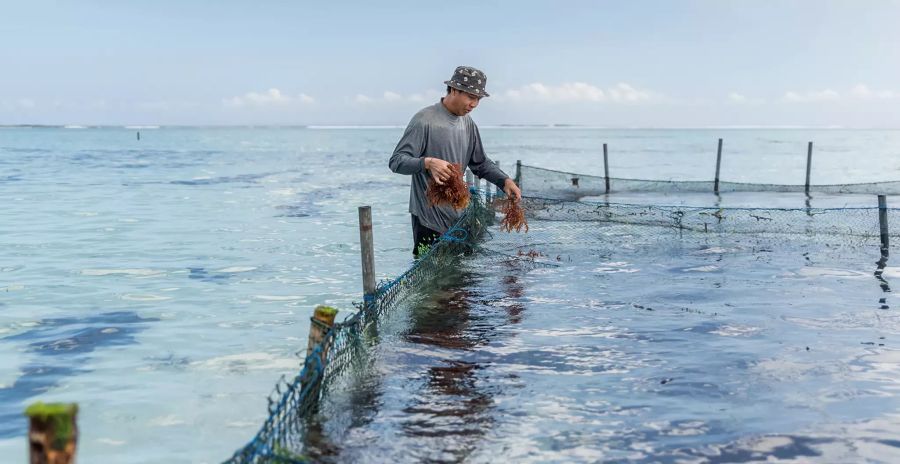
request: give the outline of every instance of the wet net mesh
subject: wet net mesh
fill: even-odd
[[[605,191],[605,178],[521,166],[520,180],[524,188],[541,195],[524,197],[521,203],[529,223],[529,231],[521,234],[501,232],[496,225],[501,198],[491,198],[490,193],[473,190],[472,201],[458,223],[440,238],[411,268],[395,279],[378,285],[375,294],[359,305],[356,313],[328,330],[323,342],[309,352],[300,372],[291,379],[282,378],[269,400],[269,416],[255,437],[229,459],[227,463],[293,463],[309,461],[309,436],[318,432],[315,417],[321,400],[343,371],[367,358],[367,331],[381,318],[411,295],[420,291],[456,264],[462,255],[472,253],[539,266],[554,266],[602,241],[619,240],[626,247],[630,242],[673,244],[683,237],[742,237],[774,243],[792,241],[816,241],[830,247],[881,246],[883,260],[887,257],[886,241],[900,239],[900,233],[886,231],[882,224],[900,224],[900,208],[734,208],[644,205],[603,202],[574,201],[570,199]],[[633,188],[653,188],[687,192],[711,187],[711,183],[642,181],[613,179]],[[900,181],[877,184],[850,184],[833,187],[835,193],[891,193],[900,191]],[[754,186],[761,190],[790,192],[788,186],[724,183],[720,187]]]
[[[365,359],[365,335],[368,328],[405,298],[425,286],[439,276],[443,270],[452,265],[465,253],[470,253],[478,248],[477,243],[493,220],[494,215],[484,198],[475,191],[468,208],[454,227],[449,230],[405,272],[394,280],[381,283],[372,297],[360,304],[356,313],[344,321],[336,324],[326,333],[323,341],[308,353],[301,370],[294,378],[280,380],[269,400],[269,416],[255,437],[246,446],[235,453],[226,463],[290,463],[309,462],[309,457],[304,454],[307,436],[317,425],[312,419],[322,397],[339,374],[359,360]]]
[[[593,196],[601,196],[608,193],[623,192],[692,193],[715,192],[715,181],[642,180],[638,179],[609,178],[609,190],[607,191],[607,177],[552,170],[519,164],[517,173],[520,187],[533,195],[547,198],[573,200]],[[882,194],[889,195],[900,194],[900,181],[887,182],[821,185],[809,185],[809,192],[833,194]],[[807,191],[806,185],[767,184],[728,182],[719,181],[718,192],[759,192],[802,193]]]

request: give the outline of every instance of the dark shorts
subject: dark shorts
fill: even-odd
[[[429,246],[435,242],[442,234],[424,226],[420,223],[417,216],[411,214],[414,240],[413,255],[418,259],[418,251],[420,246],[424,245]]]

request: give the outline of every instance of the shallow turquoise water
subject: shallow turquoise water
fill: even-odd
[[[166,128],[144,131],[138,143],[133,130],[119,128],[71,129],[0,129],[0,244],[3,250],[0,274],[0,456],[25,454],[23,407],[33,400],[76,401],[81,405],[81,459],[87,462],[115,461],[127,451],[129,462],[217,462],[250,439],[266,416],[265,399],[279,376],[292,374],[299,365],[296,352],[305,346],[308,317],[316,304],[325,303],[348,309],[361,297],[356,206],[373,204],[378,279],[396,276],[409,265],[409,225],[406,210],[407,180],[388,171],[385,163],[402,129],[374,129]],[[688,180],[707,179],[714,170],[716,137],[726,137],[722,179],[751,182],[803,183],[807,139],[816,141],[814,183],[867,182],[900,178],[900,131],[614,131],[579,129],[485,129],[483,133],[488,151],[508,169],[519,159],[539,166],[597,174],[602,171],[601,143],[609,142],[612,176]],[[570,275],[529,273],[522,276],[531,292],[546,292],[543,286],[564,285],[565,301],[604,301],[604,311],[580,313],[577,325],[568,318],[544,320],[556,307],[551,303],[534,304],[519,316],[523,324],[565,334],[580,327],[602,327],[611,310],[633,313],[627,304],[669,299],[653,279],[625,290],[608,288],[609,297],[595,298]],[[846,289],[825,277],[816,279],[816,296],[828,289],[858,298],[871,311],[870,278]],[[578,382],[554,384],[553,378],[533,377],[525,367],[520,386],[535,391],[575,388]],[[843,272],[870,272],[872,256],[854,256],[828,265]],[[774,273],[795,272],[804,265],[793,252],[771,266]],[[668,321],[665,317],[622,329],[639,332],[666,323],[699,324],[705,319]],[[508,277],[487,269],[479,277],[491,289]],[[545,335],[516,336],[540,352]],[[534,438],[541,433],[497,428],[499,434]],[[683,285],[702,296],[707,288],[691,280]],[[753,301],[754,296],[735,287],[735,300]],[[474,448],[472,459],[493,451],[487,446]],[[566,354],[551,353],[559,366],[570,362]],[[541,418],[535,405],[518,413]],[[488,408],[492,422],[510,419]],[[571,343],[577,352],[583,341],[577,332]],[[745,356],[763,356],[755,344]],[[847,337],[847,343],[869,341],[867,337]],[[689,336],[678,343],[693,345],[700,342]],[[608,307],[608,301],[624,302],[622,308]],[[890,336],[894,329],[886,325],[878,330]],[[743,206],[754,199],[732,197]],[[424,318],[438,325],[440,314]],[[610,400],[609,409],[623,406]],[[686,258],[672,254],[673,263]]]

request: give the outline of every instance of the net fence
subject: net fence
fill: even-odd
[[[318,426],[315,418],[321,400],[342,372],[366,359],[369,342],[367,335],[376,322],[412,294],[420,293],[426,286],[457,265],[464,255],[472,253],[537,266],[557,266],[602,241],[618,240],[626,247],[639,241],[644,245],[676,243],[680,237],[743,237],[775,243],[793,240],[816,241],[830,247],[881,246],[883,261],[887,258],[887,241],[900,239],[900,234],[887,230],[887,223],[900,224],[900,208],[744,208],[644,205],[605,202],[573,201],[591,188],[593,193],[605,186],[605,178],[552,171],[523,166],[519,172],[523,187],[542,196],[526,196],[520,201],[529,222],[529,232],[521,234],[501,232],[495,225],[503,198],[473,189],[472,202],[457,224],[448,231],[404,273],[395,279],[379,284],[374,294],[359,305],[355,314],[327,330],[324,340],[308,352],[299,374],[291,378],[282,378],[269,398],[268,417],[254,438],[230,458],[226,463],[288,463],[309,462]],[[635,188],[669,188],[700,189],[704,183],[641,181],[630,181]],[[879,185],[878,193],[891,192],[888,187],[900,190],[900,183],[847,184],[845,192],[862,193]]]
[[[570,200],[619,192],[697,193],[715,192],[715,181],[642,180],[640,179],[608,178],[609,190],[607,190],[607,177],[560,171],[519,164],[517,168],[517,176],[520,187],[532,195],[547,198]],[[804,185],[745,183],[719,181],[718,192],[763,192],[796,193],[812,192],[831,194],[878,194],[891,195],[900,194],[900,181],[822,185]]]
[[[309,436],[317,424],[312,418],[322,397],[339,374],[355,363],[365,359],[366,333],[373,324],[406,297],[422,288],[439,276],[443,270],[453,265],[463,255],[478,249],[477,243],[488,226],[492,224],[494,215],[484,197],[475,193],[461,219],[436,242],[410,268],[397,278],[380,284],[372,297],[360,304],[355,314],[327,330],[324,339],[307,354],[300,372],[291,379],[282,378],[269,398],[268,417],[259,431],[249,443],[238,451],[226,462],[230,464],[245,463],[296,463],[311,462],[307,452]]]

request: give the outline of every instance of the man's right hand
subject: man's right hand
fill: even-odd
[[[436,184],[441,185],[445,182],[449,181],[453,175],[456,175],[455,170],[452,164],[442,159],[430,157],[426,157],[424,160],[425,169],[429,171]]]

